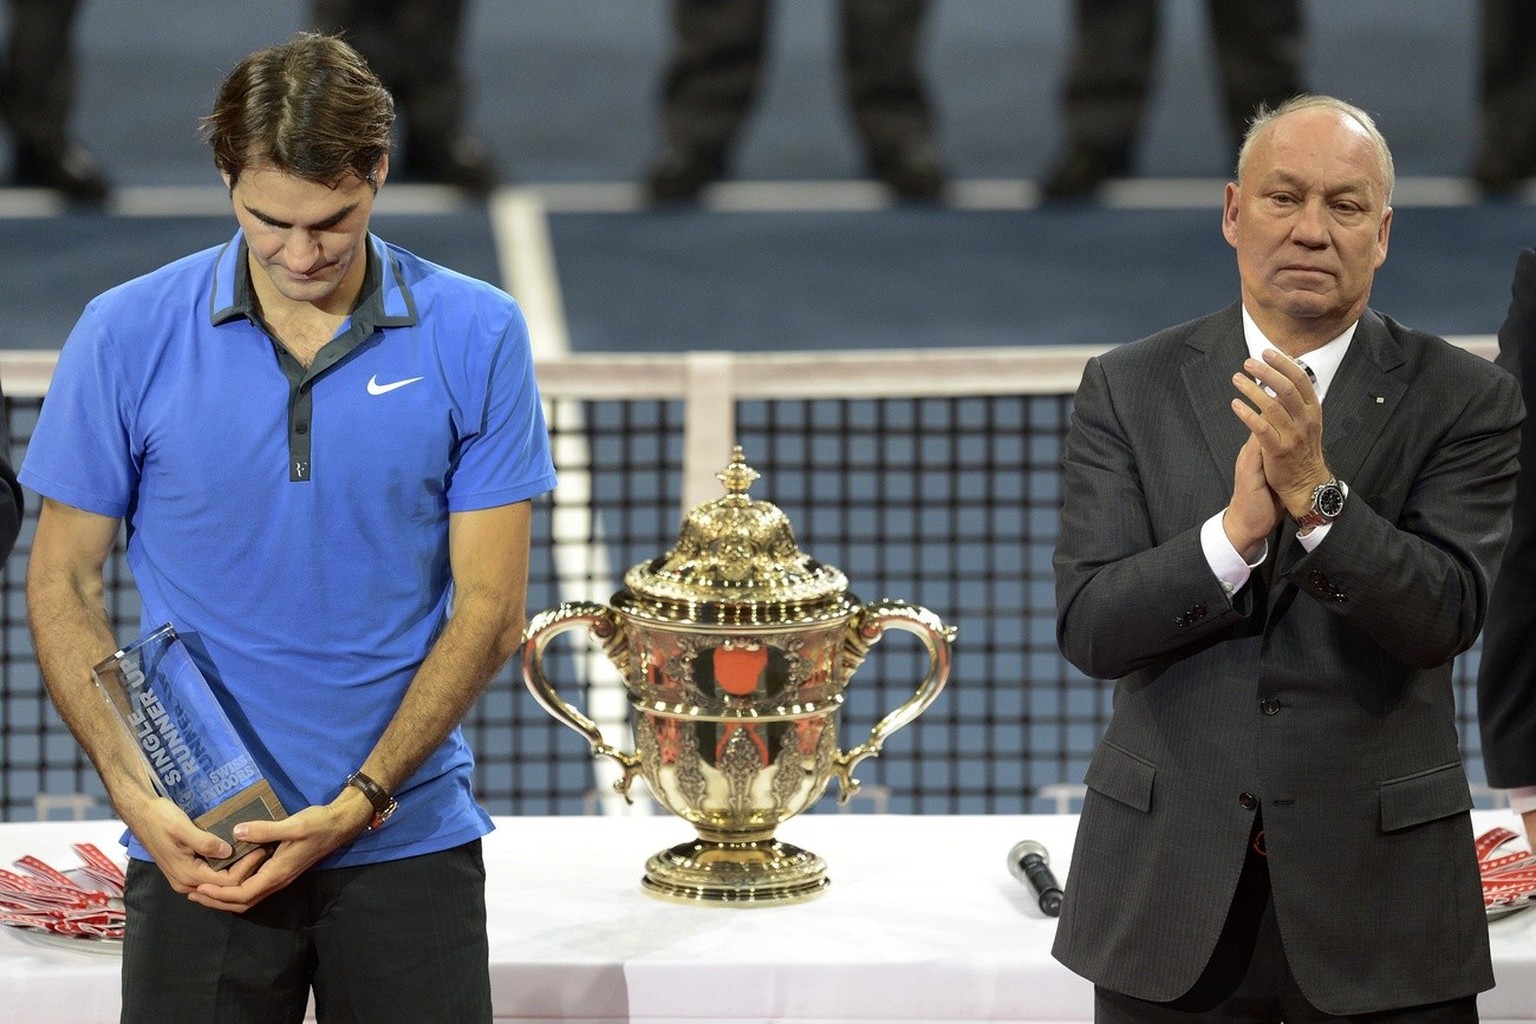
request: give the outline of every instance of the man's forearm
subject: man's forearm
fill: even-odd
[[[120,815],[126,815],[123,805],[136,797],[153,797],[138,754],[130,747],[95,686],[91,668],[119,646],[109,627],[99,588],[45,575],[43,579],[29,579],[28,596],[29,625],[41,672],[55,707],[96,768]]]
[[[462,720],[516,648],[523,621],[522,603],[511,606],[493,595],[456,594],[454,612],[409,686],[400,707],[361,769],[393,793]]]

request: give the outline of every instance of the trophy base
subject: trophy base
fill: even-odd
[[[821,856],[771,838],[746,841],[719,841],[700,838],[657,853],[648,860],[642,890],[666,901],[694,904],[743,905],[780,904],[805,901],[818,895],[830,884]]]

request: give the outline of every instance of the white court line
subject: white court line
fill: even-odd
[[[490,214],[502,286],[516,298],[527,320],[535,358],[557,358],[570,354],[570,343],[544,201],[537,191],[521,188],[502,189],[491,199]]]
[[[900,207],[883,186],[871,180],[723,181],[706,186],[696,207],[680,204],[676,210],[697,209],[720,213],[793,213],[876,212]],[[539,200],[545,214],[632,213],[649,210],[642,185],[631,182],[551,182],[503,187],[491,200],[493,217],[499,204]],[[1225,178],[1123,178],[1106,182],[1093,202],[1108,210],[1209,209],[1221,206]],[[200,186],[135,186],[116,189],[104,209],[111,216],[133,217],[219,216],[229,214],[229,195],[220,185]],[[1040,209],[1038,184],[1031,179],[953,179],[938,209],[1003,212]],[[475,209],[477,202],[448,186],[406,183],[389,185],[380,191],[377,213],[423,217]],[[1477,206],[1482,200],[1472,180],[1459,177],[1399,177],[1392,205],[1398,208],[1428,207],[1451,208]],[[70,209],[58,195],[45,189],[0,188],[0,220],[52,218]],[[1536,205],[1535,179],[1500,202],[1522,206]]]
[[[877,182],[854,180],[823,180],[815,181],[721,181],[705,187],[696,208],[718,213],[761,213],[874,212],[901,207]],[[1093,202],[1108,210],[1220,209],[1226,178],[1126,178],[1107,181]],[[548,213],[631,213],[648,209],[642,188],[630,183],[548,183],[525,186],[543,196]],[[1042,207],[1037,183],[1031,179],[958,179],[951,181],[939,209],[1001,212],[1030,210]],[[1398,208],[1428,207],[1451,208],[1477,206],[1482,200],[1472,180],[1458,177],[1402,177],[1397,180],[1392,204]],[[1502,202],[1519,205],[1536,205],[1535,179]],[[676,209],[691,209],[684,203]]]
[[[217,183],[191,186],[129,186],[115,189],[102,209],[108,215],[127,218],[217,217],[231,215],[229,192]],[[375,212],[389,215],[426,216],[461,212],[475,208],[475,202],[456,189],[445,185],[404,184],[389,185],[380,191]],[[31,188],[0,188],[0,219],[40,219],[58,216],[71,210],[65,200],[52,190]]]
[[[575,400],[562,400],[544,407],[555,428],[560,501],[553,510],[551,541],[560,600],[606,603],[615,589],[614,575],[601,525],[592,512],[591,453],[585,439],[580,407]],[[569,337],[544,203],[537,190],[512,188],[498,191],[489,204],[502,286],[518,300],[526,318],[535,360],[555,360],[570,353]],[[575,659],[578,692],[586,714],[602,731],[610,744],[633,750],[625,685],[616,667],[585,638],[578,638]],[[653,805],[643,798],[631,806],[611,789],[622,773],[614,762],[604,757],[594,765],[601,812],[606,815],[649,814]],[[644,795],[644,784],[637,784],[637,794]]]

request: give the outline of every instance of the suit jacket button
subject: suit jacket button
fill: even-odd
[[[1278,714],[1281,709],[1281,705],[1279,701],[1273,698],[1266,698],[1260,702],[1260,708],[1263,714],[1267,716],[1272,716]]]
[[[1197,621],[1202,618],[1207,614],[1207,606],[1203,603],[1198,603],[1191,608],[1189,613],[1193,621]]]
[[[1252,810],[1256,808],[1258,804],[1258,800],[1255,796],[1246,792],[1239,794],[1238,801],[1241,807],[1248,810]]]

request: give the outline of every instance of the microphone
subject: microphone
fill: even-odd
[[[1058,883],[1048,866],[1049,857],[1045,847],[1038,842],[1026,839],[1016,844],[1009,852],[1008,865],[1010,872],[1019,880],[1026,883],[1035,894],[1041,911],[1051,917],[1059,916],[1063,895]]]

